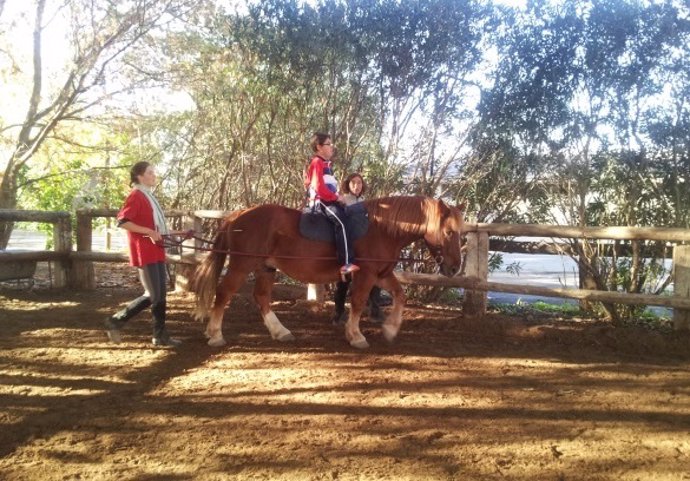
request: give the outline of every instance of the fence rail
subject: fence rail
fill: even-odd
[[[608,302],[622,304],[650,305],[681,309],[690,309],[690,297],[653,295],[570,288],[554,288],[522,285],[484,281],[475,277],[466,277],[445,278],[434,275],[408,272],[400,272],[395,275],[402,284],[424,285],[462,288],[472,290],[514,293],[518,294],[565,298],[588,301]]]
[[[466,225],[467,247],[464,277],[452,278],[407,272],[395,272],[401,283],[465,288],[464,310],[469,315],[480,315],[486,312],[488,291],[557,297],[613,303],[661,306],[674,308],[674,322],[677,328],[687,329],[690,324],[690,247],[679,243],[690,242],[690,229],[643,227],[582,227],[528,224],[497,224],[478,223]],[[522,237],[547,237],[555,239],[577,239],[584,241],[607,239],[612,240],[644,240],[661,241],[674,244],[673,264],[675,285],[672,296],[639,294],[581,289],[551,288],[503,283],[488,282],[489,236]],[[51,251],[17,252],[0,252],[0,263],[12,261],[52,261],[57,263],[55,286],[69,286],[88,289],[95,287],[93,262],[126,262],[128,257],[124,253],[96,252],[92,251],[92,219],[102,217],[115,217],[118,211],[110,209],[77,210],[77,250],[72,250],[71,215],[65,212],[0,210],[0,221],[24,221],[53,223],[55,249]],[[200,233],[205,220],[221,220],[228,211],[206,210],[187,211],[177,210],[165,212],[182,229],[193,229]],[[189,253],[168,256],[168,261],[177,265],[178,287],[185,288],[187,280],[199,256]],[[189,247],[199,246],[199,241],[192,240],[185,243]]]
[[[608,227],[580,227],[553,225],[526,224],[477,223],[466,225],[466,232],[486,233],[496,236],[512,236],[565,238],[584,239],[637,240],[646,240],[676,242],[685,242],[690,241],[690,229],[647,227],[614,226]]]

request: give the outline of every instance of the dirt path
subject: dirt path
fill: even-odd
[[[299,339],[287,345],[271,340],[246,295],[237,299],[226,316],[225,335],[230,344],[221,350],[207,347],[200,324],[190,320],[191,298],[181,294],[171,294],[169,328],[186,342],[177,350],[151,348],[147,317],[134,319],[120,345],[108,344],[99,323],[106,315],[138,293],[127,286],[87,292],[5,290],[0,293],[0,480],[213,480],[240,479],[381,480],[385,479],[644,480],[690,480],[690,337],[631,328],[614,330],[598,322],[544,318],[508,318],[493,314],[481,320],[465,319],[460,311],[418,306],[406,310],[403,330],[397,343],[387,346],[376,327],[362,322],[372,346],[367,352],[354,352],[327,321],[329,313],[299,301],[302,291],[282,285],[278,290],[275,312]]]

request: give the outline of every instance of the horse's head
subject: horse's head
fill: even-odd
[[[464,203],[457,207],[449,207],[439,199],[438,202],[438,224],[430,225],[424,239],[429,250],[434,257],[439,267],[441,274],[451,277],[460,272],[462,265],[461,238],[462,232],[464,225],[465,204]]]

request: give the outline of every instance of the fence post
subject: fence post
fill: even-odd
[[[175,267],[175,291],[190,291],[191,281],[196,268],[196,264],[179,263]],[[202,219],[191,213],[181,219],[183,223],[182,227],[184,230],[193,229],[197,236],[201,235],[203,227]],[[185,255],[185,251],[190,256],[195,256],[196,248],[202,247],[202,241],[195,239],[186,239],[182,244],[180,255],[181,260]]]
[[[53,228],[53,232],[55,251],[64,254],[64,258],[56,263],[55,276],[55,287],[62,288],[67,287],[71,281],[71,274],[70,269],[71,263],[69,256],[72,249],[71,226],[71,217],[68,215],[58,219]]]
[[[325,298],[325,286],[322,284],[308,284],[307,293],[307,301],[315,301],[319,303],[323,303]]]
[[[489,236],[487,232],[470,232],[466,234],[467,242],[467,249],[465,261],[465,276],[469,278],[475,278],[481,281],[488,282],[488,276]],[[488,301],[487,291],[469,290],[464,291],[463,313],[468,316],[482,316],[486,313]]]
[[[96,285],[95,278],[94,265],[92,261],[83,261],[75,260],[73,263],[73,280],[72,285],[78,289],[95,289]],[[92,217],[82,211],[77,211],[77,251],[92,251]]]
[[[578,286],[580,289],[595,290],[599,290],[595,278],[587,266],[588,263],[592,264],[595,254],[595,252],[590,243],[590,240],[585,237],[578,239],[580,252],[577,257],[578,277],[579,282]],[[592,311],[595,305],[594,302],[586,300],[580,300],[579,303],[580,309],[584,311]]]
[[[675,245],[673,252],[673,265],[674,287],[674,295],[681,297],[690,297],[690,245]],[[690,330],[690,310],[673,308],[673,322],[674,330]]]

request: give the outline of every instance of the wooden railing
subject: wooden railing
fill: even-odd
[[[526,224],[480,224],[466,225],[467,246],[464,276],[452,278],[408,272],[395,272],[401,283],[465,288],[464,310],[467,315],[483,315],[487,306],[487,291],[503,292],[625,304],[662,306],[674,309],[674,320],[677,327],[687,329],[690,323],[690,246],[679,243],[690,242],[690,229],[640,227],[580,227]],[[654,295],[581,289],[551,288],[488,281],[489,236],[549,237],[555,239],[579,239],[588,241],[601,239],[618,240],[650,240],[674,243],[673,265],[674,273],[674,296]],[[55,285],[87,289],[95,287],[93,262],[127,262],[125,253],[93,252],[92,247],[92,219],[99,217],[116,217],[116,210],[91,209],[77,211],[77,249],[72,251],[70,215],[66,212],[0,211],[0,220],[44,222],[54,223],[55,251],[13,252],[0,252],[0,261],[13,260],[57,261]],[[192,229],[201,233],[204,220],[223,218],[228,212],[200,210],[196,211],[170,211],[166,213],[178,229]],[[184,289],[189,275],[201,256],[190,250],[178,255],[169,255],[169,261],[177,265],[177,286]]]
[[[93,219],[98,218],[115,218],[119,210],[111,209],[83,209],[76,212],[77,221],[76,232],[76,251],[71,253],[70,258],[73,263],[70,284],[79,289],[92,289],[96,287],[93,262],[127,262],[129,258],[126,253],[110,252],[99,252],[93,251]],[[190,214],[186,211],[174,210],[165,212],[167,217],[173,224],[178,229]],[[175,262],[180,261],[171,256],[170,261]]]
[[[449,280],[450,284],[472,290],[506,292],[599,301],[627,304],[640,304],[682,308],[690,307],[685,299],[674,296],[647,295],[577,289],[557,289],[511,284],[488,283],[489,236],[548,237],[555,239],[578,239],[586,241],[599,240],[643,240],[662,241],[674,243],[674,266],[676,277],[680,274],[679,269],[682,257],[677,254],[684,251],[687,247],[677,243],[690,241],[690,229],[640,227],[580,227],[527,224],[489,224],[482,223],[466,225],[468,247],[465,272],[465,279],[461,280],[462,286],[458,286],[459,279]],[[430,283],[434,281],[423,276],[413,276],[406,276],[408,280],[417,283]]]
[[[580,227],[526,224],[480,224],[466,224],[467,248],[464,277],[446,278],[406,272],[398,274],[398,279],[403,283],[466,288],[464,299],[463,312],[468,315],[481,315],[486,312],[487,302],[487,291],[502,292],[624,304],[650,305],[674,308],[674,324],[677,329],[690,329],[690,246],[678,244],[690,241],[690,230],[686,229],[641,227]],[[582,289],[550,288],[513,284],[488,282],[489,237],[493,236],[550,237],[556,239],[578,239],[586,241],[599,240],[643,240],[662,241],[675,243],[673,254],[674,296],[640,294]]]
[[[29,262],[48,261],[55,262],[53,285],[57,287],[65,287],[69,284],[70,268],[69,258],[72,248],[71,215],[67,212],[53,212],[22,210],[6,210],[0,209],[0,221],[13,222],[21,221],[53,224],[53,251],[48,250],[25,252],[16,252],[0,251],[0,262],[20,262],[25,261]]]

